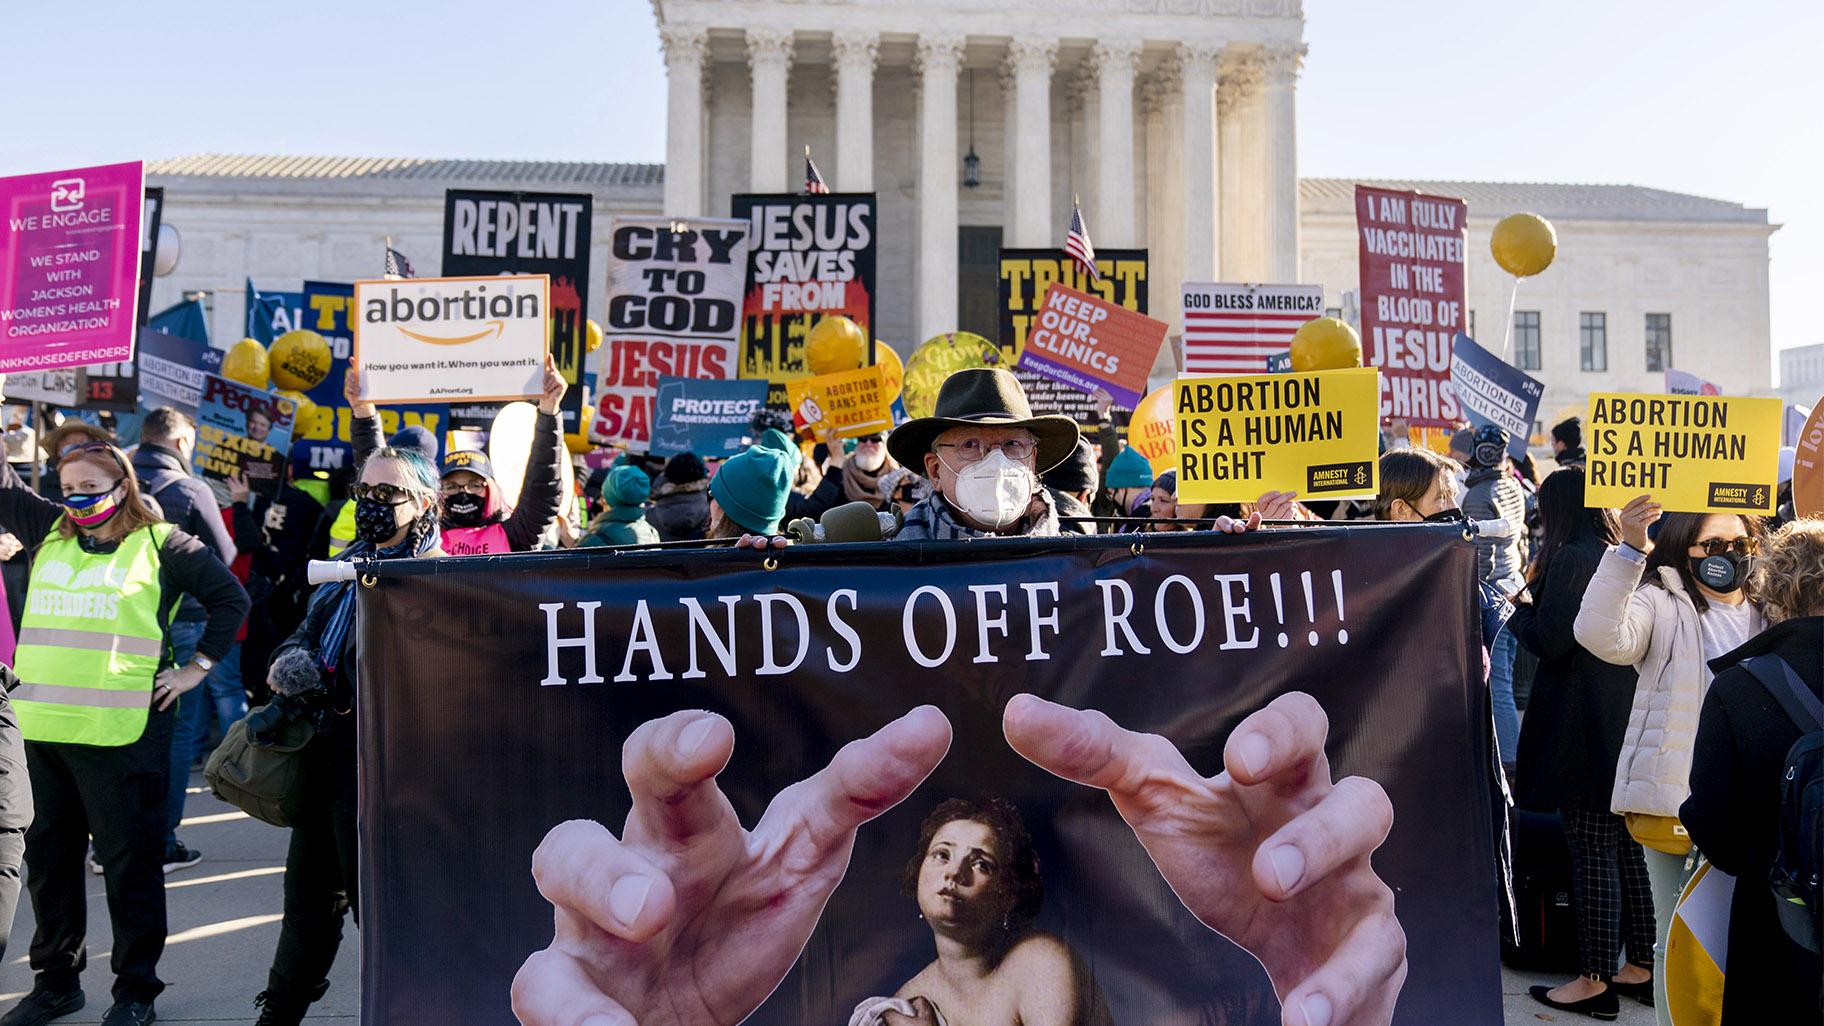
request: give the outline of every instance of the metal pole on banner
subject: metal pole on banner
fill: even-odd
[[[43,470],[42,461],[39,457],[45,437],[42,404],[36,400],[30,402],[31,418],[31,425],[33,429],[33,448],[40,451],[29,454],[33,457],[31,464],[31,484],[34,492],[41,492],[41,483]]]
[[[1510,292],[1510,302],[1508,311],[1501,358],[1506,362],[1511,344],[1514,324],[1515,308],[1517,301],[1517,293],[1520,281],[1517,275],[1514,280],[1513,288]]]

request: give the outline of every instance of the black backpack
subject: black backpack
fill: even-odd
[[[1760,655],[1742,663],[1766,688],[1801,732],[1800,738],[1791,746],[1783,762],[1777,850],[1769,881],[1782,927],[1792,941],[1814,954],[1819,953],[1824,905],[1824,779],[1824,703],[1810,691],[1789,664],[1775,655]]]

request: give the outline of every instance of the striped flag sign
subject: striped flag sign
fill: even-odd
[[[1226,283],[1184,283],[1183,288],[1183,336],[1184,372],[1191,374],[1261,374],[1269,358],[1288,349],[1292,336],[1302,324],[1324,314],[1322,286]]]

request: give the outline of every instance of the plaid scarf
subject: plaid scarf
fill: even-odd
[[[1060,533],[1057,510],[1047,489],[1040,488],[1036,493],[1034,507],[1004,535],[975,529],[962,524],[956,519],[954,511],[940,493],[933,492],[906,512],[901,527],[893,539],[911,541],[942,540],[959,540],[1007,536],[1052,537]]]

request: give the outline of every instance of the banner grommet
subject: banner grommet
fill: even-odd
[[[359,579],[360,584],[366,588],[372,588],[376,586],[378,581],[377,575],[370,573],[363,573]]]
[[[1144,552],[1145,545],[1139,542],[1135,542],[1130,545],[1130,551],[1133,556],[1138,557]]]
[[[763,569],[770,572],[779,568],[779,562],[776,556],[767,556],[762,563]]]

